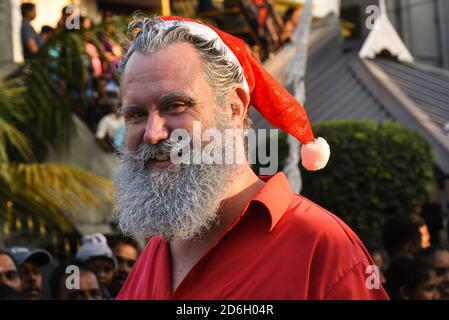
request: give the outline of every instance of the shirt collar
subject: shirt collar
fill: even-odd
[[[266,183],[253,198],[251,202],[256,201],[264,205],[270,214],[271,220],[270,233],[287,210],[292,200],[294,194],[284,173],[280,172],[272,176],[258,177]]]

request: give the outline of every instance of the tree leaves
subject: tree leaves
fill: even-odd
[[[302,171],[303,179],[303,195],[341,217],[347,223],[361,235],[377,239],[380,235],[380,229],[386,216],[401,213],[409,213],[424,200],[431,187],[433,181],[433,154],[431,146],[419,133],[402,127],[399,123],[387,122],[379,124],[369,121],[341,120],[320,123],[313,128],[315,135],[325,137],[331,147],[332,152],[328,165],[322,170],[315,172]],[[285,142],[285,135],[280,141],[280,150]],[[285,158],[287,154],[280,154],[281,159]]]
[[[75,211],[83,205],[100,206],[105,202],[112,203],[112,185],[109,180],[99,177],[85,170],[58,164],[44,163],[49,146],[56,150],[62,150],[67,147],[75,129],[72,116],[72,104],[83,94],[86,84],[87,67],[83,60],[85,44],[81,34],[67,31],[57,34],[40,52],[36,60],[27,61],[0,83],[0,216],[5,216],[6,210],[5,202],[12,201],[16,214],[36,217],[64,232],[73,232],[74,226],[65,213]],[[61,81],[68,85],[69,90],[65,91],[59,85]]]

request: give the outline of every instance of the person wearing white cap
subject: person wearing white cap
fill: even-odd
[[[100,233],[91,234],[83,236],[81,245],[76,255],[76,259],[87,262],[96,272],[100,284],[104,290],[104,294],[106,298],[110,297],[110,293],[112,282],[116,272],[117,264],[116,258],[111,249],[108,245],[106,237]]]

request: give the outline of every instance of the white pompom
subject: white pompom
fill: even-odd
[[[309,143],[302,145],[301,149],[301,153],[302,163],[303,167],[310,171],[315,171],[321,169],[325,167],[330,157],[330,148],[326,140],[320,137]]]

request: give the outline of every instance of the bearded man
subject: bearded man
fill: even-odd
[[[193,136],[195,124],[200,123],[203,131],[215,129],[221,132],[236,128],[233,141],[218,144],[238,148],[244,143],[238,133],[248,129],[248,106],[252,105],[273,124],[288,132],[303,142],[302,155],[303,166],[311,170],[322,168],[329,158],[329,147],[322,137],[315,140],[303,107],[264,70],[249,54],[243,41],[197,21],[176,17],[140,18],[130,23],[129,30],[136,35],[120,66],[122,109],[126,126],[126,145],[114,174],[116,193],[116,213],[119,226],[126,234],[146,237],[148,242],[117,298],[122,299],[388,299],[380,283],[371,282],[366,272],[374,263],[356,235],[337,217],[292,191],[283,172],[270,177],[256,177],[247,161],[228,163],[224,161],[189,163],[173,161],[182,149],[172,133],[180,128]]]

